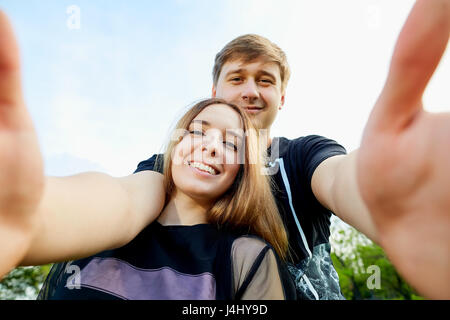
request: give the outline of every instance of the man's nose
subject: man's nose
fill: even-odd
[[[244,85],[242,86],[243,90],[241,93],[241,95],[242,99],[246,100],[251,101],[255,99],[259,98],[259,92],[258,87],[256,83],[253,79],[248,79],[250,80],[246,81]]]

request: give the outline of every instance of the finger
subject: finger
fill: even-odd
[[[20,75],[20,64],[18,47],[11,24],[5,13],[0,10],[0,112],[2,108],[9,107],[19,107],[22,101],[22,97]]]
[[[377,103],[377,109],[378,121],[385,127],[404,127],[422,108],[421,99],[428,83],[444,53],[449,39],[450,29],[450,0],[418,0],[412,9],[402,29],[397,41],[392,58],[388,77],[384,88]]]

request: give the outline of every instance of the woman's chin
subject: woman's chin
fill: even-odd
[[[187,191],[183,192],[191,198],[195,200],[199,203],[206,204],[214,204],[220,196],[220,194],[218,194],[210,190],[194,189],[196,190],[185,190]]]

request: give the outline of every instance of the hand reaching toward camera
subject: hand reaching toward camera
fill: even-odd
[[[105,250],[109,250],[123,246],[129,242],[150,223],[158,217],[165,204],[165,191],[163,177],[160,173],[147,171],[123,177],[115,177],[102,172],[86,172],[64,177],[44,177],[43,164],[36,133],[24,103],[21,91],[18,48],[9,22],[5,14],[0,12],[0,213],[0,277],[17,265],[36,265],[80,259]]]
[[[389,74],[384,87],[376,103],[366,126],[358,158],[358,182],[362,196],[371,214],[378,231],[380,243],[401,275],[422,294],[429,298],[450,299],[450,113],[433,114],[425,111],[422,105],[422,96],[446,48],[450,31],[450,0],[419,0],[413,8],[399,36],[392,59]]]
[[[5,14],[0,11],[0,244],[0,278],[18,263],[27,249],[31,240],[31,233],[38,223],[37,214],[37,208],[43,192],[44,180],[42,157],[39,148],[38,139],[29,114],[26,109],[21,90],[19,57],[18,48],[11,26]]]

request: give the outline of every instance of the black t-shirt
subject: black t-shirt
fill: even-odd
[[[276,186],[273,191],[278,207],[288,233],[289,243],[292,249],[294,261],[288,265],[290,271],[296,284],[298,297],[304,299],[343,299],[340,289],[338,275],[332,263],[330,255],[331,248],[329,242],[331,212],[320,204],[313,194],[311,187],[312,175],[319,164],[329,157],[346,154],[345,148],[334,141],[318,135],[312,135],[290,140],[284,137],[274,138],[269,149],[268,171],[272,176]],[[163,155],[153,155],[152,157],[139,163],[135,173],[142,171],[151,170],[162,172],[163,168]]]
[[[145,228],[136,238],[121,248],[105,251],[84,259],[54,265],[41,290],[38,299],[62,300],[73,299],[78,300],[95,299],[168,300],[213,300],[264,299],[295,299],[295,287],[287,269],[278,259],[271,246],[259,238],[252,236],[244,236],[218,229],[211,224],[201,224],[190,226],[180,225],[164,226],[156,221]]]

